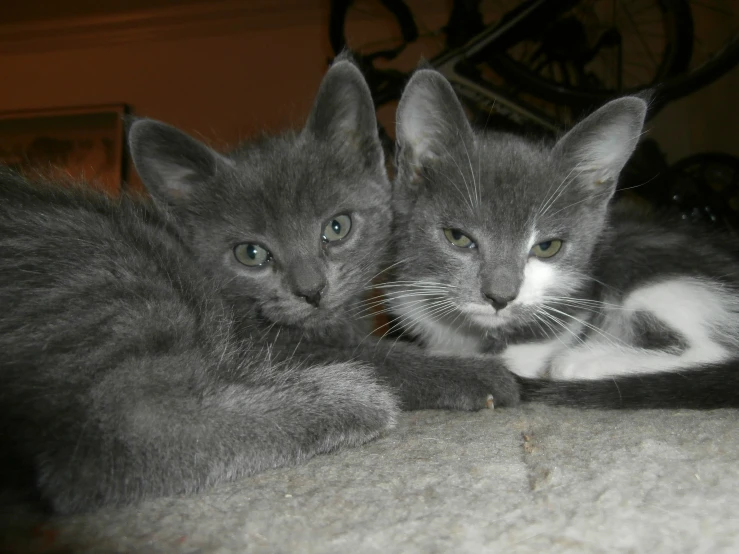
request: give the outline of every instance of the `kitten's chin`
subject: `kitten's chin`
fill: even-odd
[[[265,312],[266,319],[274,323],[300,329],[312,335],[341,334],[349,328],[353,329],[358,327],[358,323],[351,320],[345,310],[337,309],[332,309],[328,306],[316,308],[306,306],[295,309],[269,313]]]
[[[498,328],[508,326],[513,322],[513,318],[510,309],[497,312],[491,307],[487,305],[483,305],[475,303],[468,303],[461,306],[460,310],[466,317],[469,320],[476,325],[483,328]]]

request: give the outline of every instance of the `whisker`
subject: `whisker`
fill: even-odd
[[[583,310],[593,314],[602,315],[604,310],[597,306],[586,304],[582,304],[566,301],[568,300],[549,300],[547,303],[551,305],[561,305],[562,308],[573,308],[579,310]]]
[[[554,212],[549,215],[550,218],[563,211],[574,206],[601,196],[611,195],[610,191],[606,192],[603,192],[592,195],[578,201],[572,203]]]
[[[382,288],[404,285],[431,285],[444,287],[449,288],[457,288],[456,286],[449,284],[440,282],[428,281],[394,281],[391,283],[382,284]]]
[[[590,276],[588,276],[589,280],[591,280],[601,285],[606,288],[616,292],[622,295],[623,295],[623,291],[604,282],[599,280],[594,277]]]
[[[551,182],[545,194],[547,195],[545,200],[542,203],[539,208],[536,215],[537,218],[544,214],[543,212],[559,189],[567,180],[577,167],[577,165],[570,170],[557,187],[550,195],[549,193],[552,187]]]
[[[569,186],[572,183],[584,172],[586,168],[582,168],[575,176],[570,179],[566,178],[563,181],[554,192],[551,199],[547,204],[546,208],[539,214],[539,218],[543,217],[551,207],[555,204],[557,200],[564,192]],[[578,168],[576,165],[568,174],[568,178],[574,170]]]
[[[609,333],[590,323],[578,318],[573,315],[567,313],[547,305],[545,309],[549,309],[554,311],[564,316],[574,320],[599,334],[609,342],[613,346],[623,345],[623,341],[617,337]]]
[[[468,162],[471,174],[471,178],[473,186],[474,195],[479,207],[480,201],[478,188],[478,184],[476,180],[469,153],[466,143],[463,139],[462,142]]]
[[[427,317],[432,315],[442,309],[450,306],[455,307],[451,301],[447,300],[442,300],[442,301],[434,303],[428,306],[421,306],[413,309],[399,318],[397,323],[388,329],[382,336],[383,339],[389,333],[401,326],[405,325],[406,321],[419,321],[415,319],[417,314],[425,312]],[[381,328],[388,324],[378,327]]]
[[[410,258],[404,258],[386,267],[377,273],[367,280],[367,285],[373,281],[377,278],[384,273],[397,266],[406,262],[410,261]]]
[[[552,320],[548,321],[544,316],[550,317],[550,315],[542,312],[536,312],[535,317],[549,329],[557,340],[566,348],[568,347],[568,344],[563,341],[560,335],[554,327],[552,327],[552,321],[558,325],[562,326],[562,322],[558,320]]]
[[[540,321],[540,317],[535,313],[533,314],[535,319],[532,323],[536,324],[539,329],[542,333],[547,339],[551,340],[551,338],[549,334],[545,328],[542,325]],[[529,323],[529,328],[532,333],[535,333],[533,329]]]
[[[599,303],[581,302],[574,300],[550,298],[547,302],[555,304],[561,304],[565,306],[586,310],[595,313],[601,314],[605,312],[614,310],[628,312],[634,312],[633,308],[628,308],[622,305],[609,303]]]
[[[572,330],[562,319],[558,318],[552,314],[551,314],[545,312],[541,314],[550,319],[550,321],[555,322],[563,329],[571,334],[575,340],[581,344],[581,345],[586,346],[586,341]],[[560,337],[560,342],[566,347],[570,346],[563,342]]]
[[[389,307],[378,310],[374,312],[369,307],[369,312],[364,315],[381,315],[387,313],[391,313],[401,307],[420,304],[421,303],[427,302],[428,298],[420,298],[422,299],[410,300],[406,300],[400,304],[394,307]],[[356,318],[363,317],[358,314],[351,316]]]
[[[475,213],[474,204],[472,199],[472,195],[468,184],[466,179],[461,169],[454,156],[452,156],[448,149],[442,145],[443,150],[444,149],[448,156],[454,163],[458,170],[460,175],[462,178],[465,185],[465,188],[468,194],[469,200],[469,204],[471,212]]]
[[[394,301],[405,298],[415,297],[429,299],[429,298],[446,296],[445,295],[447,291],[420,291],[398,290],[391,293],[384,294],[379,297],[371,298],[360,301],[350,306],[350,310],[355,310],[370,309],[385,304],[390,301]]]

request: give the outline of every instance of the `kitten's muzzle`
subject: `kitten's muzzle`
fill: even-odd
[[[289,266],[288,270],[292,293],[297,297],[305,301],[314,307],[318,307],[327,285],[327,282],[322,269],[317,262],[312,263],[308,262],[303,259],[298,258]]]
[[[295,295],[315,307],[319,307],[320,302],[322,293],[325,287],[321,286],[320,288],[314,290],[308,291],[294,291]]]
[[[486,302],[492,305],[496,312],[503,310],[508,304],[516,298],[516,294],[502,295],[496,294],[491,292],[481,291],[482,295]]]
[[[481,294],[484,301],[488,303],[498,312],[502,310],[518,296],[523,279],[523,267],[517,268],[511,267],[506,259],[501,262],[497,262],[491,267],[484,268],[484,273],[481,279]]]

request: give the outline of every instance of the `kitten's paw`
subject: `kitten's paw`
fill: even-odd
[[[384,431],[394,426],[399,412],[398,399],[388,387],[378,382],[369,368],[360,364],[352,363],[339,363],[323,366],[319,366],[306,370],[305,376],[313,386],[318,385],[306,399],[320,422],[319,428],[325,431],[320,451],[332,450],[340,446],[354,446],[370,441],[378,436]]]
[[[444,408],[473,411],[498,407],[519,405],[520,399],[519,386],[514,374],[504,369],[490,366],[495,362],[491,359],[476,359],[474,360],[458,361],[459,367],[452,380],[444,386],[439,407]]]

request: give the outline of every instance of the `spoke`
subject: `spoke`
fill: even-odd
[[[649,47],[647,43],[643,38],[631,14],[628,9],[624,9],[623,12],[624,13],[634,29],[639,39],[648,55],[654,64],[658,67],[658,64],[655,58],[653,53]]]

